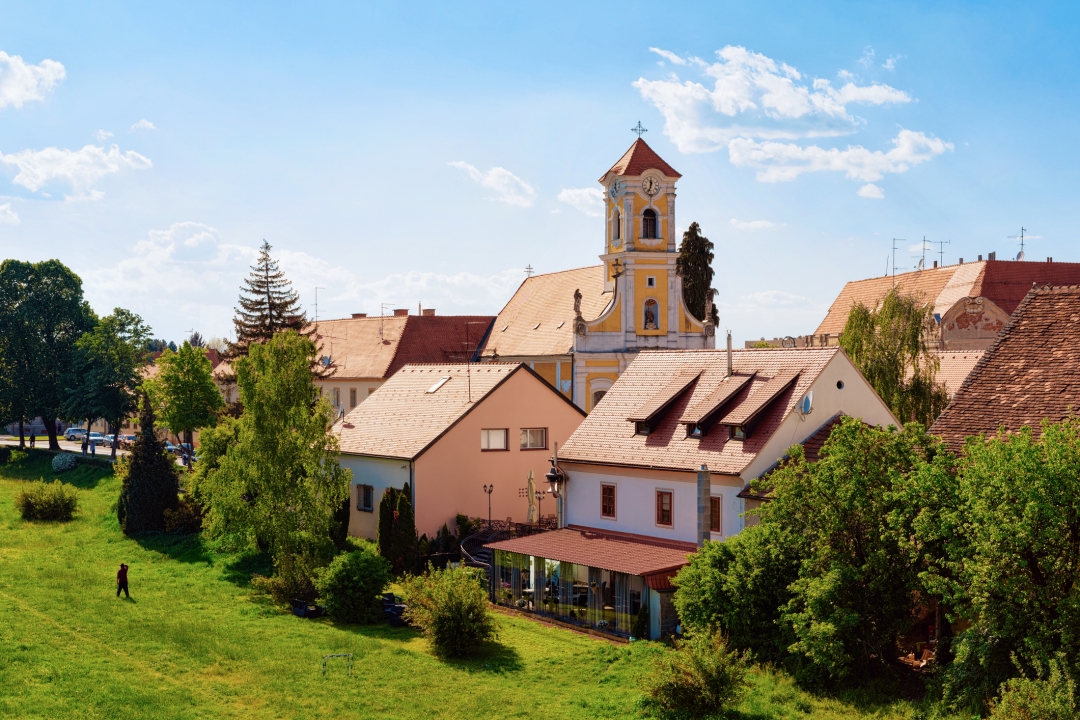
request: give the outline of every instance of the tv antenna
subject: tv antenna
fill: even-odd
[[[1016,257],[1016,261],[1022,261],[1025,257],[1024,247],[1025,243],[1025,235],[1026,229],[1022,227],[1020,235],[1008,236],[1008,239],[1020,240],[1021,247],[1020,251]]]
[[[922,240],[921,249],[922,253],[918,264],[916,267],[917,270],[921,271],[925,269],[925,258],[927,242],[925,236],[924,236]]]
[[[532,269],[531,264],[529,264],[525,269],[524,271],[527,277],[527,278],[531,277],[534,272],[535,272],[533,268]]]
[[[906,242],[906,240],[902,239],[893,238],[892,243],[892,275],[895,284],[895,257],[897,246],[897,242]]]
[[[944,267],[943,258],[943,249],[945,244],[951,244],[951,240],[947,240],[943,241],[932,241],[932,244],[939,244],[939,249],[938,253],[939,255],[939,265]]]
[[[469,330],[471,325],[487,325],[491,321],[470,321],[465,323],[466,335],[465,345],[466,349],[467,388],[468,398],[468,402],[472,403],[471,394],[471,364],[478,348],[471,347],[470,336]]]
[[[318,290],[327,288],[320,286],[315,286],[315,302],[314,306],[316,331],[317,333],[318,315]]]
[[[380,326],[378,335],[381,341],[383,337],[384,323],[383,319],[385,316],[385,312],[387,309],[392,307],[392,303],[386,303],[384,302],[380,304]]]

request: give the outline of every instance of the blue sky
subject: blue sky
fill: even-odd
[[[945,241],[944,260],[1015,256],[1021,225],[1033,236],[1027,257],[1080,261],[1075,236],[1080,185],[1077,143],[1078,22],[1073,6],[1032,3],[712,3],[339,5],[307,3],[222,8],[220,3],[160,6],[9,3],[0,26],[0,243],[3,256],[35,261],[56,256],[79,273],[95,310],[122,306],[143,314],[157,335],[179,340],[192,328],[214,336],[228,333],[240,281],[263,237],[271,243],[311,313],[318,285],[320,317],[423,304],[444,313],[496,313],[520,283],[526,264],[543,273],[595,263],[603,242],[596,181],[635,138],[628,130],[641,119],[649,143],[681,173],[676,224],[698,223],[714,242],[721,322],[740,340],[813,331],[845,280],[884,274],[893,238],[900,238],[897,270],[915,266],[920,240]]]

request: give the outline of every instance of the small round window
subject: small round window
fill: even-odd
[[[844,389],[845,385],[843,381],[842,380],[838,380],[836,384],[837,389],[841,390]]]

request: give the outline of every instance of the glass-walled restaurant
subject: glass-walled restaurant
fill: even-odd
[[[501,550],[494,550],[495,567],[493,595],[496,603],[551,617],[558,620],[624,637],[633,637],[636,632],[648,637],[648,588],[643,577],[594,567]]]

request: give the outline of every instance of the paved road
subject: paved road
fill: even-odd
[[[77,441],[68,441],[58,437],[59,446],[62,450],[70,452],[81,453],[82,447],[81,442]],[[0,436],[0,444],[7,445],[18,445],[18,437],[6,436]],[[111,448],[99,446],[96,449],[96,456],[108,458],[111,452]],[[36,447],[40,449],[48,449],[48,441],[39,437],[36,442]],[[118,455],[127,454],[127,450],[117,448]]]

